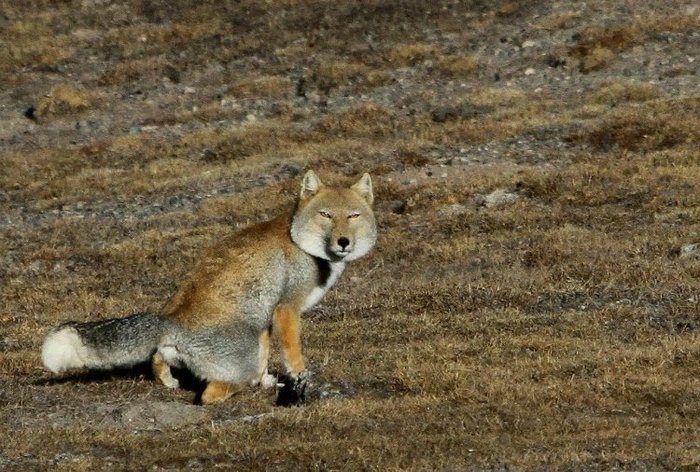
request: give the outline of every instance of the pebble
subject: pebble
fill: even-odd
[[[521,197],[517,194],[503,189],[498,189],[489,194],[483,195],[479,194],[474,197],[474,203],[478,206],[482,206],[489,208],[503,206],[513,203]]]
[[[301,174],[304,169],[304,166],[298,163],[291,162],[285,163],[282,167],[281,171],[289,176],[294,177]]]
[[[408,203],[406,200],[394,200],[389,203],[389,207],[392,213],[397,214],[401,214],[405,213],[406,209],[407,209]]]
[[[700,243],[695,243],[691,244],[688,244],[680,248],[679,258],[688,258],[696,256],[700,250]]]
[[[465,214],[468,210],[467,206],[460,204],[456,203],[444,207],[439,210],[439,214],[443,216],[449,217],[458,216]]]

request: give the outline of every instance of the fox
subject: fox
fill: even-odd
[[[216,243],[198,260],[184,282],[159,311],[133,314],[127,317],[85,322],[68,321],[54,328],[47,334],[41,349],[42,362],[47,369],[56,374],[72,369],[100,369],[126,368],[150,361],[155,379],[167,387],[177,389],[180,384],[170,368],[185,368],[205,383],[200,402],[205,405],[222,402],[249,385],[270,388],[283,386],[268,371],[271,336],[279,344],[287,377],[296,393],[302,396],[309,376],[301,350],[301,314],[313,308],[337,281],[349,263],[368,254],[377,241],[377,225],[373,211],[374,194],[371,176],[366,173],[350,187],[325,186],[313,169],[303,175],[300,190],[293,207],[275,218],[235,232]]]

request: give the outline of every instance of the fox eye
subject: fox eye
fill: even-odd
[[[319,210],[319,214],[325,218],[329,218],[328,219],[332,218],[331,214],[326,211],[321,210],[320,212]]]
[[[360,214],[359,212],[355,212],[348,215],[348,219],[352,219],[357,218],[361,215]]]

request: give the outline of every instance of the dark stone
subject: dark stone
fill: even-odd
[[[27,118],[34,121],[37,121],[38,117],[36,115],[36,110],[34,106],[31,106],[25,110],[24,115]]]

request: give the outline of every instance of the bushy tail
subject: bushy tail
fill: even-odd
[[[123,318],[81,323],[77,322],[64,323],[51,331],[47,336],[42,347],[42,361],[47,368],[55,373],[74,368],[110,369],[108,368],[131,366],[148,360],[156,348],[164,328],[164,320],[157,315],[142,313]]]

